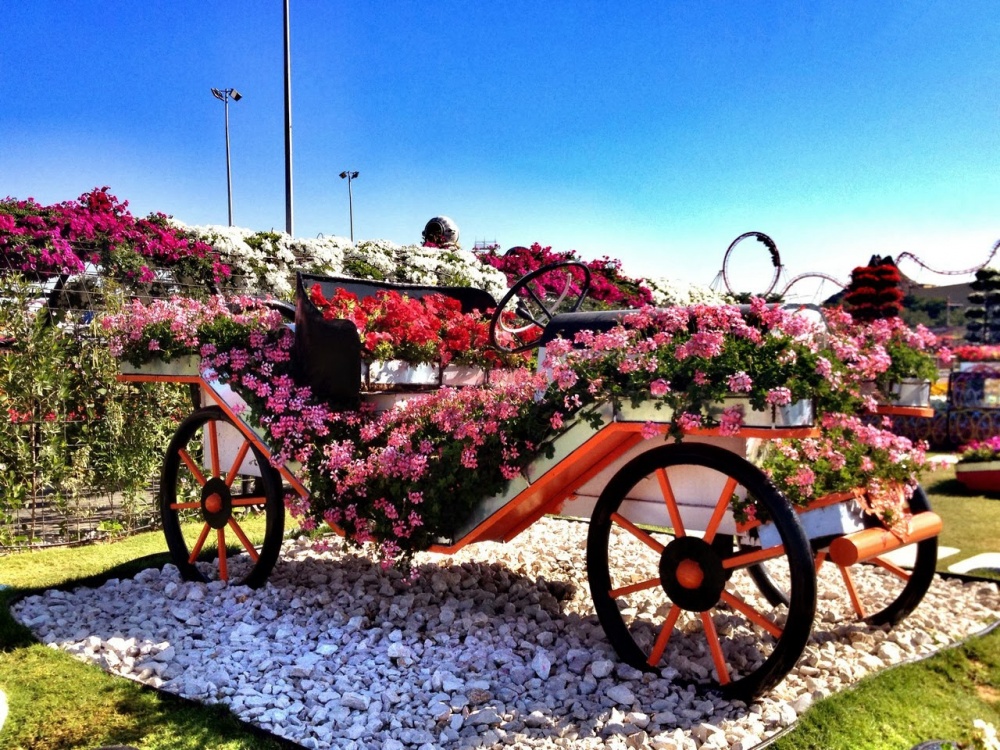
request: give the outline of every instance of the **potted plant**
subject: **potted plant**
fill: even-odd
[[[984,492],[1000,492],[1000,436],[993,436],[985,440],[972,442],[962,447],[959,461],[955,464],[956,479],[969,489]]]

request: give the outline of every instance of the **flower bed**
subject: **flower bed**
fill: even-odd
[[[956,479],[969,489],[986,493],[1000,492],[1000,435],[979,441],[974,441],[962,447],[959,460],[955,467]]]

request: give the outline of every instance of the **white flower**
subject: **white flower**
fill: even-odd
[[[653,304],[658,307],[679,306],[686,306],[696,304],[725,304],[725,299],[710,288],[692,284],[679,280],[664,278],[656,279],[641,279],[640,281],[649,288],[653,296]]]

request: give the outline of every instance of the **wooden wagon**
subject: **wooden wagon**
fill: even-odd
[[[716,429],[691,430],[678,443],[663,440],[671,414],[650,404],[633,408],[604,406],[597,424],[580,421],[555,439],[553,455],[536,460],[500,494],[486,498],[431,550],[447,554],[479,541],[509,542],[545,514],[561,514],[589,520],[586,573],[598,618],[620,659],[642,670],[674,669],[679,676],[745,698],[764,692],[782,680],[801,655],[813,626],[817,597],[817,573],[824,563],[839,568],[855,613],[873,624],[893,624],[913,610],[926,592],[934,575],[940,518],[931,511],[925,494],[919,487],[909,502],[913,517],[906,534],[893,533],[859,512],[852,494],[821,499],[808,508],[794,508],[750,459],[762,441],[817,434],[810,402],[753,413],[736,435],[723,435]],[[239,397],[223,384],[202,376],[195,360],[123,371],[122,380],[188,383],[197,389],[200,406],[179,426],[165,453],[159,499],[166,539],[174,561],[187,579],[206,578],[195,564],[210,537],[218,541],[217,576],[229,580],[229,541],[252,559],[236,582],[260,586],[278,559],[284,528],[284,486],[306,497],[310,491],[295,464],[272,468],[264,431],[247,419]],[[576,312],[583,294],[563,295],[553,303],[530,290],[535,273],[522,278],[499,303],[479,290],[387,284],[326,277],[301,277],[297,313],[297,352],[303,375],[325,398],[354,393],[365,399],[385,398],[386,392],[365,393],[357,332],[348,321],[326,321],[321,342],[303,317],[312,314],[302,292],[305,285],[320,284],[328,291],[344,286],[360,296],[391,288],[415,296],[438,292],[459,299],[464,309],[496,308],[492,326],[512,334],[532,333],[530,346],[541,346],[570,330],[613,325],[615,315]],[[874,590],[862,597],[851,571],[863,564],[886,571]],[[243,529],[244,513],[262,510],[267,520],[262,545],[253,544]],[[181,532],[182,518],[199,517],[203,524],[198,540],[189,546]],[[739,519],[733,509],[752,497],[764,521]],[[916,552],[908,571],[885,556],[904,546]],[[504,313],[512,308],[520,323],[510,328]],[[195,486],[197,499],[189,500],[181,488]],[[311,357],[319,346],[336,357]],[[663,427],[651,436],[650,421]]]

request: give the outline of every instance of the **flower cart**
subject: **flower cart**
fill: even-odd
[[[455,456],[448,493],[462,494],[462,475],[478,496],[465,513],[438,520],[431,550],[448,554],[479,541],[509,542],[543,515],[556,513],[589,520],[587,575],[598,618],[620,658],[642,670],[670,672],[735,696],[752,697],[778,684],[801,656],[814,622],[819,564],[827,560],[840,570],[857,613],[875,623],[894,622],[916,607],[931,582],[940,522],[919,489],[904,503],[913,515],[892,530],[857,511],[862,492],[825,498],[796,509],[754,461],[764,446],[779,440],[807,440],[818,434],[818,419],[808,398],[795,398],[792,387],[771,387],[766,401],[752,394],[745,371],[730,378],[734,393],[695,416],[692,398],[710,393],[700,370],[682,391],[656,379],[644,397],[618,390],[608,398],[589,369],[596,360],[573,359],[609,349],[629,312],[579,312],[588,284],[586,266],[567,262],[526,274],[499,303],[479,290],[390,285],[322,277],[301,277],[291,357],[300,382],[341,411],[322,424],[360,425],[358,444],[382,431],[386,437],[370,457],[349,454],[348,440],[328,440],[318,453],[299,433],[311,407],[298,405],[299,422],[287,419],[298,386],[278,378],[265,387],[243,374],[240,382],[258,395],[245,399],[219,377],[243,371],[244,354],[221,357],[214,343],[197,359],[165,369],[155,363],[122,371],[122,380],[184,382],[198,387],[202,406],[182,423],[168,446],[161,478],[161,511],[172,558],[187,578],[213,576],[253,586],[264,582],[279,555],[286,504],[295,512],[311,502],[325,508],[321,517],[358,539],[373,538],[376,522],[359,516],[363,502],[372,502],[394,528],[400,545],[435,520],[424,496],[434,489],[417,481],[427,463]],[[463,311],[494,309],[489,334],[497,348],[510,355],[542,347],[540,374],[531,379],[498,370],[486,384],[415,395],[403,406],[387,411],[376,427],[353,415],[371,413],[386,389],[372,390],[362,376],[362,343],[354,321],[325,316],[315,300],[347,287],[360,298],[389,289],[417,297],[442,293],[457,301]],[[881,600],[866,614],[850,570],[868,562],[883,569],[893,583],[876,587]],[[758,346],[784,351],[801,331],[761,338],[735,310],[723,323]],[[654,354],[620,345],[615,353],[622,383],[653,366]],[[677,311],[644,312],[636,325],[660,327],[659,342],[688,329]],[[449,421],[448,442],[413,437],[413,420],[425,413],[438,422]],[[535,289],[539,274],[565,273],[566,284],[554,303]],[[702,357],[722,340],[706,334],[685,339],[683,356]],[[914,544],[917,566],[907,572],[884,559],[885,553]],[[492,451],[449,453],[454,436],[471,433]],[[516,432],[537,428],[540,415],[550,433],[544,441],[512,442]],[[265,511],[263,544],[251,542],[250,509]],[[183,536],[180,519],[194,515],[203,523],[197,538]],[[806,357],[798,362],[774,356],[775,372],[794,372]],[[210,539],[217,544],[218,566],[199,561]],[[335,483],[303,468],[319,462],[337,478]],[[408,499],[405,506],[379,494],[383,485]],[[491,483],[485,466],[494,460],[504,481]],[[475,423],[472,409],[486,408],[489,418]],[[516,456],[526,445],[535,448],[527,460]],[[227,543],[246,553],[237,563]],[[357,501],[331,504],[356,491]],[[748,313],[772,319],[762,306]],[[724,315],[705,309],[706,319]],[[286,484],[294,497],[283,502]]]

